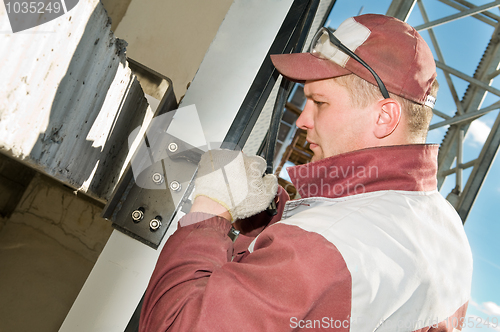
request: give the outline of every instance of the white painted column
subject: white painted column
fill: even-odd
[[[293,0],[235,0],[228,12],[195,77],[183,101],[181,106],[196,105],[207,142],[221,142],[229,129],[277,33],[291,6]],[[59,331],[66,332],[120,332],[124,330],[130,319],[146,288],[161,248],[169,235],[173,233],[177,221],[174,221],[158,250],[154,250],[131,238],[118,232],[114,231]]]

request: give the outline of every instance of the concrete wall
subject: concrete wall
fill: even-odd
[[[184,95],[189,84],[194,77],[231,4],[233,0],[182,0],[132,0],[123,18],[116,14],[114,21],[120,20],[115,31],[116,36],[128,42],[127,56],[168,77],[173,81],[174,90],[178,100]],[[108,12],[119,12],[118,8],[124,6],[119,0],[104,0],[104,5]]]
[[[111,29],[112,31],[116,31],[117,26],[119,25],[127,10],[132,0],[100,0],[106,10],[112,22]]]
[[[103,206],[88,198],[75,194],[73,190],[50,178],[38,173],[30,183],[16,208],[9,219],[0,218],[0,308],[0,332],[21,331],[53,332],[58,330],[79,292],[112,231],[111,223],[99,217]]]
[[[58,182],[40,174],[37,174],[26,190],[22,199],[8,221],[8,224],[20,224],[28,226],[52,238],[67,249],[76,253],[91,262],[96,261],[106,242],[112,230],[111,223],[100,217],[103,206],[97,202],[74,191]]]

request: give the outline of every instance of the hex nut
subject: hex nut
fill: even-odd
[[[170,152],[174,152],[177,151],[178,147],[179,146],[175,143],[173,142],[168,145],[168,149]]]
[[[157,172],[152,175],[152,180],[154,183],[159,185],[163,183],[164,182],[164,178],[163,175]]]
[[[144,209],[142,208],[141,208],[134,210],[131,214],[132,220],[136,223],[140,222],[144,217]]]
[[[177,181],[175,180],[170,183],[169,188],[174,191],[180,191],[182,187],[181,188],[181,184]]]
[[[156,218],[151,219],[149,224],[150,228],[151,231],[155,231],[159,229],[160,228],[162,224],[161,222],[162,218],[159,216],[154,217]]]

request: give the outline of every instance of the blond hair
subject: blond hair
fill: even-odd
[[[394,94],[390,93],[390,97],[396,100],[401,106],[403,112],[405,112],[409,133],[409,137],[413,140],[419,142],[425,142],[433,112],[431,108],[417,103]],[[350,95],[351,106],[359,108],[367,107],[371,103],[381,98],[381,93],[378,87],[359,77],[353,74],[333,78],[335,82],[347,89]],[[431,87],[430,95],[436,97],[439,85],[435,79]]]

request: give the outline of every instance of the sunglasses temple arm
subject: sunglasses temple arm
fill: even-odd
[[[335,45],[340,48],[343,52],[347,54],[353,58],[365,67],[373,75],[384,98],[390,98],[389,94],[385,86],[380,78],[371,67],[367,64],[359,57],[353,52],[343,44],[330,32],[329,31],[330,38]]]

